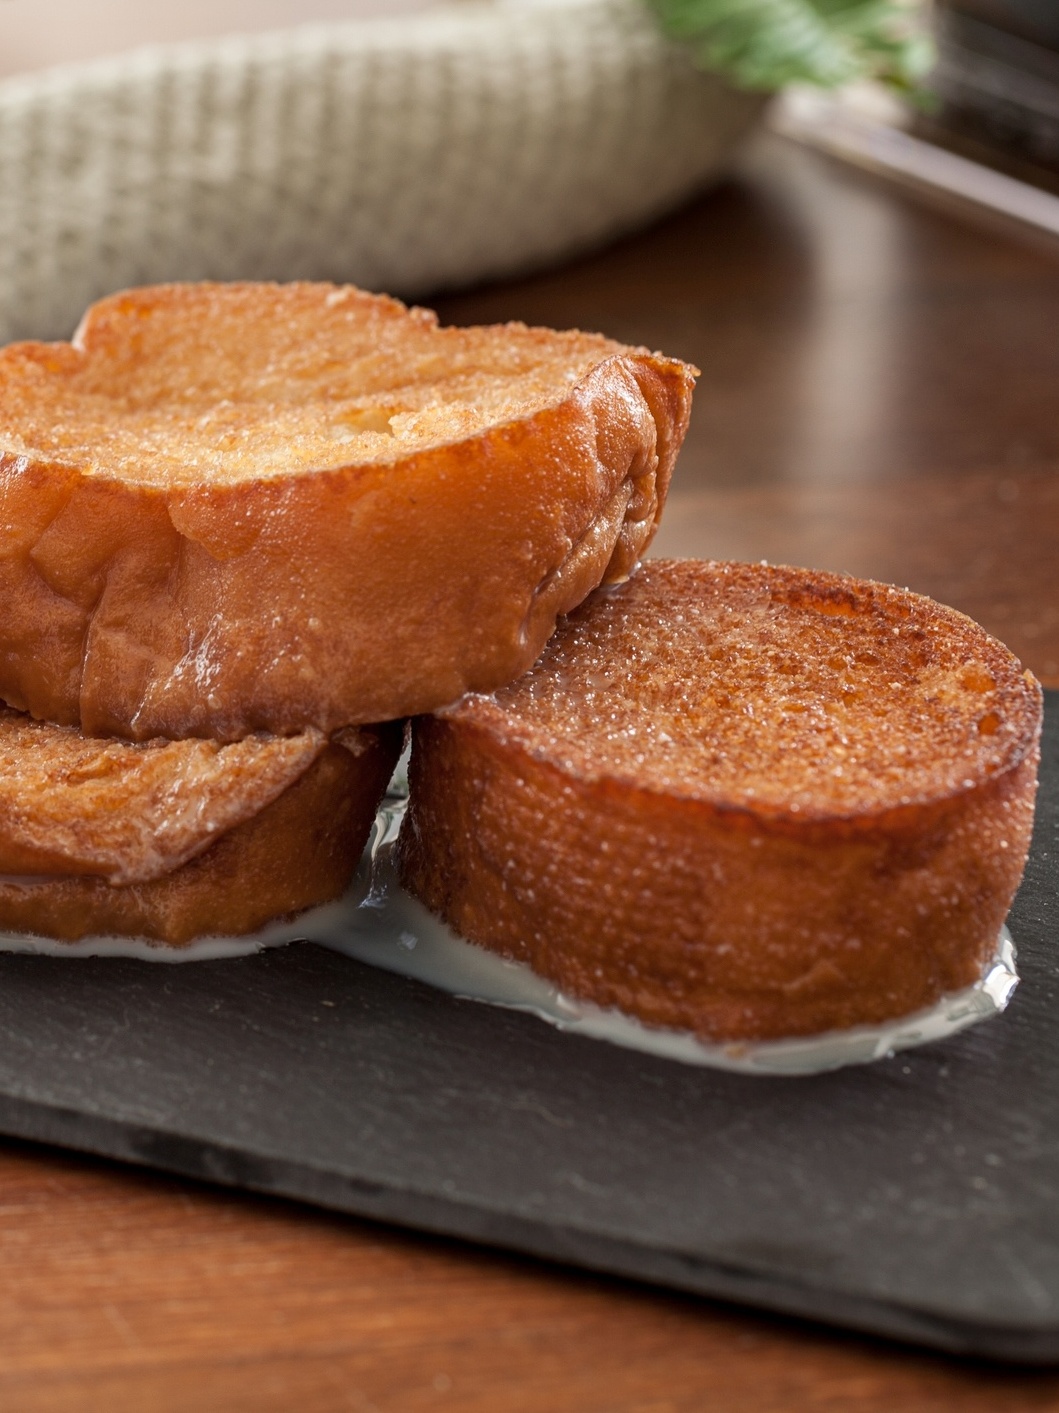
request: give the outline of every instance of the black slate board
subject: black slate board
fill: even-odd
[[[1024,1361],[1059,1361],[1059,696],[1047,700],[1042,786],[1031,862],[1010,920],[1024,979],[1007,1014],[950,1040],[882,1062],[809,1079],[767,1079],[696,1069],[560,1033],[529,1016],[462,1001],[304,943],[238,960],[171,967],[120,960],[0,956],[0,1131],[677,1287],[963,1352]]]

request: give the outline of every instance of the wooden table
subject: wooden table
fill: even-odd
[[[1012,229],[989,226],[770,136],[748,152],[736,179],[648,233],[557,273],[442,301],[442,316],[458,322],[512,318],[595,329],[692,359],[703,371],[693,424],[656,552],[769,559],[835,568],[909,584],[966,610],[1008,641],[1045,682],[1059,687],[1059,253]],[[49,1151],[11,1144],[0,1147],[0,1409],[35,1410],[356,1410],[458,1409],[463,1413],[854,1413],[1059,1409],[1059,1372],[998,1370],[667,1294]]]

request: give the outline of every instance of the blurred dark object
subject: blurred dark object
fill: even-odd
[[[937,109],[916,122],[921,135],[1033,183],[1059,192],[1059,0],[939,0],[937,14],[938,63],[928,82],[939,101]]]

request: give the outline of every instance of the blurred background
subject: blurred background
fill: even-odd
[[[1059,0],[934,0],[932,25],[937,42],[937,62],[926,85],[933,97],[929,107],[908,114],[907,125],[924,138],[1043,187],[1059,191]],[[0,0],[0,78],[120,53],[146,45],[242,34],[253,35],[303,24],[404,17],[431,7],[432,0],[186,0],[178,5],[119,0]]]
[[[306,23],[404,15],[425,8],[426,0],[182,0],[178,5],[148,0],[0,0],[0,77],[42,69],[48,66],[101,57],[146,44],[212,37],[235,33],[255,33]]]
[[[941,103],[935,113],[921,120],[921,130],[981,160],[1001,162],[1023,178],[1059,191],[1059,4],[1054,0],[942,0],[935,13],[939,57],[930,82]]]

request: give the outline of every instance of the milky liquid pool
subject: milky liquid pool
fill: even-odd
[[[67,957],[120,956],[169,963],[238,957],[297,940],[316,942],[357,960],[431,985],[456,996],[527,1012],[563,1030],[685,1063],[759,1075],[811,1074],[886,1057],[904,1049],[946,1037],[1004,1010],[1018,982],[1013,942],[1006,927],[1001,930],[994,955],[980,980],[925,1010],[885,1023],[787,1040],[709,1043],[681,1031],[650,1027],[627,1015],[570,998],[521,963],[508,961],[457,936],[400,887],[393,867],[392,851],[405,807],[404,799],[391,794],[381,808],[355,880],[342,898],[246,937],[206,937],[180,948],[124,937],[90,937],[71,943],[22,934],[0,934],[0,949]]]

